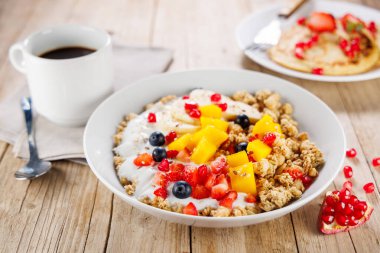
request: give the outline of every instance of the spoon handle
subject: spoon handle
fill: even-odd
[[[38,157],[38,153],[34,136],[33,116],[32,111],[32,102],[30,97],[23,97],[21,101],[21,106],[24,113],[25,120],[27,131],[28,137],[28,141],[30,157],[31,160],[35,159],[39,159]]]

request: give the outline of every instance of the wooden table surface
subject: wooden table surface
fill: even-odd
[[[42,27],[63,22],[87,24],[111,31],[121,40],[131,45],[162,46],[175,50],[174,61],[168,71],[214,67],[251,69],[276,75],[294,82],[314,93],[329,105],[338,116],[345,129],[349,147],[355,147],[358,152],[357,158],[345,161],[354,167],[354,189],[360,197],[367,198],[376,208],[368,224],[349,232],[326,236],[318,232],[316,225],[322,196],[296,211],[281,218],[254,226],[226,229],[211,229],[172,224],[145,214],[131,207],[114,195],[99,182],[88,167],[64,161],[54,162],[53,171],[34,181],[15,181],[13,174],[24,162],[14,157],[11,145],[0,141],[0,252],[43,252],[47,251],[74,252],[264,252],[380,252],[380,203],[379,199],[380,169],[371,167],[372,158],[380,155],[380,98],[380,80],[365,81],[359,83],[327,84],[286,77],[263,68],[246,59],[238,48],[234,38],[234,29],[241,19],[253,12],[280,1],[270,0],[116,0],[109,1],[95,0],[0,0],[0,100],[4,92],[25,81],[24,77],[13,69],[7,59],[7,52],[11,44]],[[368,182],[375,182],[376,192],[366,196],[361,187]],[[380,9],[380,0],[354,0],[376,8]],[[330,188],[341,187],[345,179],[341,172]]]

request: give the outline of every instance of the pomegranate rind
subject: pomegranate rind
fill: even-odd
[[[353,226],[341,226],[336,223],[335,220],[331,224],[327,224],[322,221],[322,213],[323,207],[327,206],[326,205],[325,200],[324,200],[321,207],[321,211],[320,211],[318,220],[319,222],[319,230],[324,234],[335,234],[341,232],[345,232],[362,225],[363,224],[369,220],[374,209],[372,205],[371,204],[367,202],[367,209],[363,216],[359,221],[357,225]],[[331,192],[326,192],[326,197],[330,195],[337,197],[336,195],[335,195]]]

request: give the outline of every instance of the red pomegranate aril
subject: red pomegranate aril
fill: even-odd
[[[339,44],[340,48],[345,52],[347,48],[348,45],[348,41],[346,39],[342,39]]]
[[[155,123],[156,121],[156,115],[153,113],[149,113],[147,119],[149,123]]]
[[[322,68],[313,68],[311,72],[312,74],[319,75],[323,75],[324,72]]]
[[[330,195],[331,196],[327,196],[325,200],[325,202],[328,206],[332,206],[332,207],[337,203],[337,199],[334,197]]]
[[[158,165],[158,167],[157,165],[158,170],[165,172],[169,171],[169,161],[167,159],[163,159]]]
[[[353,213],[354,209],[352,205],[351,204],[347,204],[345,208],[344,209],[344,214],[348,216],[349,216]]]
[[[310,176],[306,175],[303,175],[301,178],[301,180],[304,186],[305,187],[307,188],[312,184],[313,180]]]
[[[307,45],[306,44],[305,42],[299,42],[295,44],[295,47],[298,48],[305,49]]]
[[[359,202],[358,198],[354,195],[351,195],[350,199],[348,203],[354,206],[358,203],[359,203]]]
[[[347,181],[343,184],[343,188],[346,189],[348,189],[350,192],[352,189],[352,182],[348,181]],[[351,200],[351,197],[350,198]]]
[[[190,98],[188,95],[185,95],[181,97],[183,98],[181,99],[186,100]]]
[[[167,143],[168,144],[172,142],[176,139],[177,135],[178,134],[174,131],[170,131],[165,137],[165,139]]]
[[[221,107],[221,109],[223,112],[227,110],[228,106],[227,103],[218,103],[217,105],[220,109]]]
[[[346,178],[351,178],[353,175],[353,171],[351,166],[345,166],[343,170],[344,174]]]
[[[377,157],[372,160],[372,165],[376,167],[376,166],[380,166],[380,157]]]
[[[373,21],[372,21],[368,24],[368,28],[367,26],[368,30],[369,30],[373,33],[376,33],[377,31],[376,23]]]
[[[194,109],[189,112],[189,116],[193,118],[200,118],[201,114],[200,110],[196,109]]]
[[[372,182],[365,184],[363,187],[363,189],[367,194],[370,193],[374,192],[375,188],[374,184]]]
[[[267,133],[263,136],[263,140],[262,141],[269,146],[272,146],[274,142],[276,139],[276,135],[272,133]]]
[[[166,150],[167,156],[167,158],[173,159],[176,158],[179,152],[176,150],[168,150],[167,152]]]
[[[354,217],[359,220],[360,219],[364,216],[365,212],[366,211],[360,210],[354,210],[353,214],[353,218]]]
[[[354,208],[356,210],[360,210],[364,212],[367,210],[368,206],[366,202],[365,201],[361,201],[355,205]]]
[[[297,22],[298,25],[305,25],[306,21],[306,17],[302,17],[298,19]]]
[[[295,57],[302,60],[303,58],[304,60],[304,49],[300,48],[301,47],[296,47],[294,51],[294,53]]]
[[[348,217],[340,213],[339,213],[335,215],[335,221],[336,221],[338,225],[343,226],[347,226],[349,221]]]
[[[335,212],[339,213],[343,213],[346,206],[347,205],[343,202],[338,202],[335,206]]]
[[[323,214],[326,215],[331,215],[335,214],[335,209],[331,206],[325,206],[322,211]]]
[[[189,103],[185,103],[185,106],[184,107],[186,111],[190,111],[198,108],[198,104],[196,103],[191,102]]]
[[[357,151],[353,148],[350,149],[346,151],[346,155],[348,158],[352,158],[356,157],[357,153]]]
[[[351,226],[355,226],[359,224],[359,220],[357,219],[353,216],[349,217],[349,220],[348,225]]]
[[[351,191],[345,188],[341,190],[339,194],[339,196],[343,196],[341,195],[346,196],[351,196]]]
[[[334,216],[330,215],[322,215],[322,221],[327,224],[331,224],[334,220]]]
[[[220,101],[221,99],[221,95],[218,93],[214,93],[214,94],[210,96],[210,100],[213,102],[215,102],[215,103]]]
[[[319,35],[318,34],[314,34],[311,38],[311,41],[315,43],[319,41]]]

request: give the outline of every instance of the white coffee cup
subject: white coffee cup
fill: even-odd
[[[21,42],[15,44],[10,48],[9,53],[10,60],[15,68],[26,75],[33,103],[38,113],[55,123],[65,126],[80,126],[85,124],[88,118],[95,108],[101,102],[112,92],[113,70],[111,38],[106,32],[93,28],[78,25],[66,24],[53,27],[34,33]],[[39,56],[53,50],[68,47],[81,47],[96,50],[88,55],[75,58],[65,59],[47,59]]]

